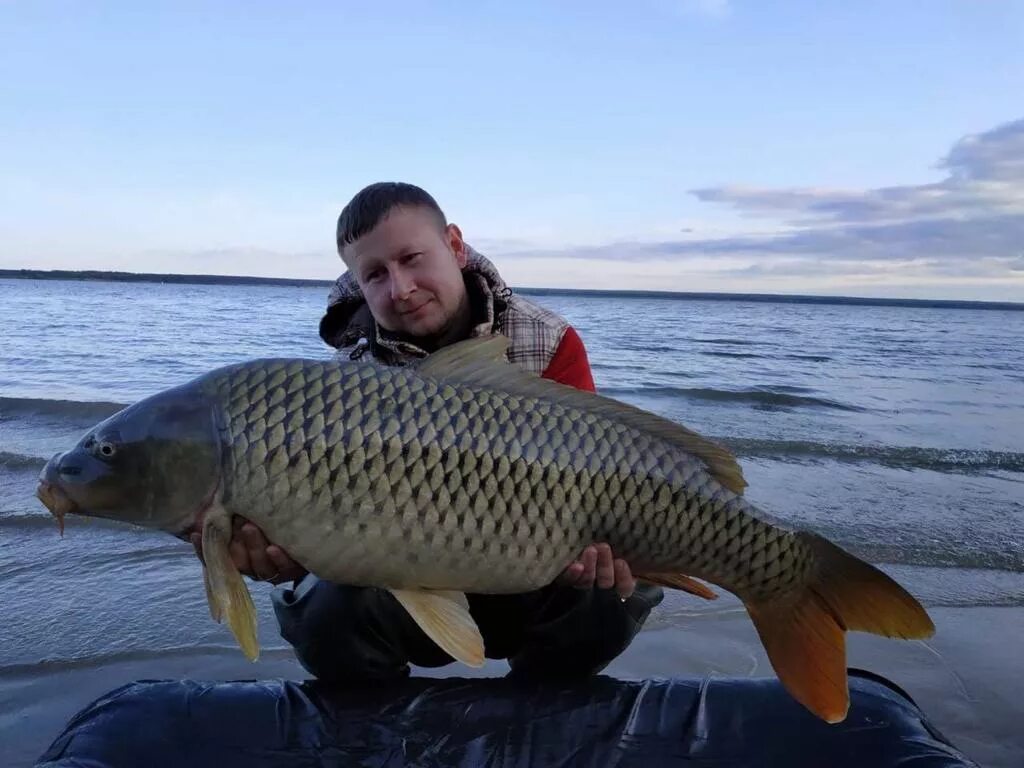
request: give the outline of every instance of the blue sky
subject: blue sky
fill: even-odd
[[[0,2],[0,267],[64,268],[333,278],[342,267],[332,244],[339,209],[362,185],[382,179],[412,181],[430,190],[473,245],[492,258],[512,284],[1024,300],[1024,4],[1017,2],[742,2],[738,0],[638,0],[632,3],[385,3],[152,3]]]

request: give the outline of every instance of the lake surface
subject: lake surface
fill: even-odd
[[[929,607],[1024,606],[1024,311],[551,295],[538,295],[535,300],[568,316],[587,344],[597,386],[603,393],[665,415],[732,447],[745,469],[749,500],[792,525],[810,527],[892,573]],[[0,624],[0,677],[51,664],[100,665],[112,659],[234,648],[229,631],[209,620],[198,564],[190,547],[166,535],[99,521],[69,519],[64,538],[34,495],[36,478],[47,457],[68,447],[95,422],[130,402],[221,365],[260,356],[330,357],[331,351],[316,334],[328,289],[307,287],[0,280],[0,601],[8,620]],[[684,623],[698,612],[728,610],[728,599],[679,611],[673,595],[652,617],[652,628]],[[287,649],[277,632],[264,585],[255,585],[263,648]]]

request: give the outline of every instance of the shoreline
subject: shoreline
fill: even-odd
[[[1024,656],[1012,649],[1024,630],[1024,608],[970,608],[930,608],[939,632],[928,642],[905,642],[858,634],[849,635],[847,665],[879,673],[906,690],[935,726],[967,757],[991,768],[1015,767],[1024,751],[1024,734],[1018,726],[1024,711],[1017,690],[1024,677]],[[303,680],[310,678],[287,648],[268,648],[255,665],[245,661],[235,649],[207,649],[78,665],[53,664],[23,669],[0,679],[0,742],[5,765],[31,764],[60,733],[74,714],[104,693],[129,682],[145,679],[193,679],[216,680],[281,678]],[[773,675],[751,623],[742,610],[696,615],[673,626],[643,630],[628,650],[602,673],[620,679],[715,676],[754,677]],[[413,669],[416,677],[489,677],[505,675],[507,664],[489,660],[480,671],[454,664],[440,669]]]
[[[1024,311],[1024,302],[941,299],[887,298],[881,297],[816,294],[789,294],[673,291],[646,289],[587,289],[528,286],[510,286],[519,294],[529,296],[568,296],[616,298],[648,298],[697,301],[715,301],[866,306],[1011,311]],[[332,287],[335,281],[326,279],[270,277],[234,275],[157,273],[142,273],[96,270],[66,270],[0,269],[0,279],[14,279],[56,281],[123,282],[138,283],[217,285],[260,285],[272,287]]]

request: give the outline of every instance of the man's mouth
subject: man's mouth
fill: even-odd
[[[418,312],[429,304],[431,300],[427,300],[418,305],[413,308],[404,310],[400,310],[400,314],[404,316],[411,315],[418,313]]]

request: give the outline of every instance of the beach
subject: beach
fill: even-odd
[[[1024,712],[1019,686],[1024,677],[1024,659],[1014,638],[1024,637],[1024,608],[941,608],[931,611],[939,631],[927,642],[898,643],[863,635],[850,635],[848,664],[882,674],[909,692],[928,719],[961,751],[981,765],[996,768],[1017,768],[1024,753],[1024,732],[1019,728]],[[57,736],[75,712],[108,691],[136,680],[174,679],[223,680],[308,679],[308,674],[287,650],[272,651],[252,665],[232,648],[110,659],[98,664],[58,664],[2,676],[0,685],[0,738],[5,766],[30,765]],[[734,677],[772,676],[770,667],[748,619],[742,611],[697,615],[689,621],[642,631],[632,645],[603,672],[622,679],[711,676]],[[489,661],[481,671],[455,664],[438,669],[413,669],[416,676],[501,676],[509,669],[503,661]]]

